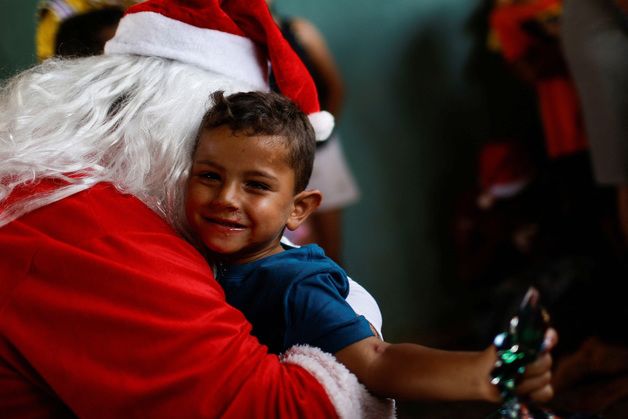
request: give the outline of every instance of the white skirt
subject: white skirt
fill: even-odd
[[[359,189],[347,163],[337,134],[333,134],[328,140],[328,143],[317,149],[315,157],[312,175],[307,189],[317,189],[321,191],[323,195],[323,200],[321,205],[318,210],[321,211],[343,208],[355,203],[359,198]]]

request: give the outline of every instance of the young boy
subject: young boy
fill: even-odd
[[[292,248],[283,246],[280,241],[285,228],[296,229],[320,204],[322,197],[318,190],[305,190],[311,172],[315,148],[314,132],[306,116],[288,99],[273,93],[239,93],[226,97],[220,92],[213,95],[214,105],[204,117],[194,152],[192,166],[187,185],[186,214],[193,231],[208,251],[208,256],[217,268],[216,277],[225,290],[228,302],[241,310],[253,325],[253,332],[272,352],[279,353],[296,344],[308,344],[332,353],[373,392],[381,396],[401,399],[484,400],[498,401],[500,396],[488,377],[497,359],[493,346],[481,352],[456,352],[436,350],[413,344],[389,344],[376,337],[365,319],[357,315],[345,301],[348,291],[348,280],[345,272],[314,245]],[[520,392],[540,401],[551,398],[550,374],[551,358],[547,352],[527,368],[526,375],[519,385]],[[547,336],[552,347],[556,337],[553,330]]]

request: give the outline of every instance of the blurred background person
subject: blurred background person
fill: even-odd
[[[343,209],[359,200],[358,187],[344,154],[337,130],[328,140],[318,143],[312,176],[308,188],[320,190],[323,194],[323,202],[317,211],[294,233],[288,235],[297,244],[317,243],[324,249],[326,254],[338,263],[342,263],[343,229]],[[333,114],[338,125],[344,98],[344,87],[340,72],[323,36],[314,24],[303,18],[283,16],[275,11],[271,0],[266,0],[284,36],[308,69],[317,87],[321,108]]]
[[[562,11],[562,0],[495,0],[495,5],[490,18],[492,33],[492,46],[501,53],[505,60],[510,63],[515,73],[535,87],[538,98],[540,115],[543,125],[547,153],[550,158],[558,158],[586,150],[588,146],[581,120],[579,101],[567,69],[560,46],[559,31],[559,24]]]
[[[53,56],[77,57],[98,55],[103,52],[105,43],[113,37],[119,21],[122,17],[126,8],[140,0],[43,0],[39,3],[37,13],[38,17],[36,33],[36,50],[38,59],[42,61]]]
[[[600,184],[616,186],[619,217],[626,244],[628,244],[628,0],[570,0],[565,3],[565,8],[561,33],[563,48],[582,103],[587,134],[590,144],[595,177]]]

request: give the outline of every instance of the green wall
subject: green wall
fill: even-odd
[[[14,74],[20,70],[29,67],[36,61],[34,43],[35,21],[36,8],[37,0],[0,0],[0,50],[0,79],[5,78]]]
[[[279,13],[307,17],[323,32],[344,76],[348,92],[340,129],[345,148],[362,190],[362,200],[347,211],[345,254],[347,272],[370,289],[378,300],[384,315],[384,334],[393,339],[429,340],[432,332],[454,314],[455,298],[450,223],[456,195],[471,182],[476,144],[486,135],[486,119],[481,92],[471,83],[466,74],[474,40],[468,22],[480,5],[480,1],[450,0],[392,0],[387,2],[368,0],[357,2],[345,0],[276,0],[275,5]]]
[[[390,340],[411,339],[428,343],[433,331],[443,326],[447,319],[460,314],[455,305],[456,287],[452,272],[453,261],[449,225],[456,195],[461,189],[472,183],[472,166],[476,144],[487,135],[487,118],[482,94],[466,75],[468,60],[474,44],[473,34],[468,28],[468,22],[481,0],[393,0],[387,1],[363,0],[359,2],[346,0],[275,0],[275,7],[283,14],[306,17],[318,26],[336,57],[347,86],[347,98],[340,127],[345,149],[362,191],[362,200],[347,211],[345,227],[345,265],[351,275],[366,286],[378,299],[385,318],[384,332]],[[0,78],[35,63],[33,43],[35,0],[0,0],[3,11],[0,20]]]

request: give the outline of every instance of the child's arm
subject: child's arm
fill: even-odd
[[[490,383],[490,375],[496,360],[496,352],[493,346],[479,352],[462,352],[438,350],[414,344],[390,344],[373,337],[355,343],[337,352],[336,356],[338,360],[348,367],[369,390],[378,395],[400,399],[473,400],[500,401],[498,389]],[[525,376],[518,386],[518,392],[527,395],[537,401],[547,401],[554,395],[550,383],[551,355],[546,351],[539,359],[527,367]],[[555,331],[550,330],[546,336],[548,350],[555,345],[557,338]]]

